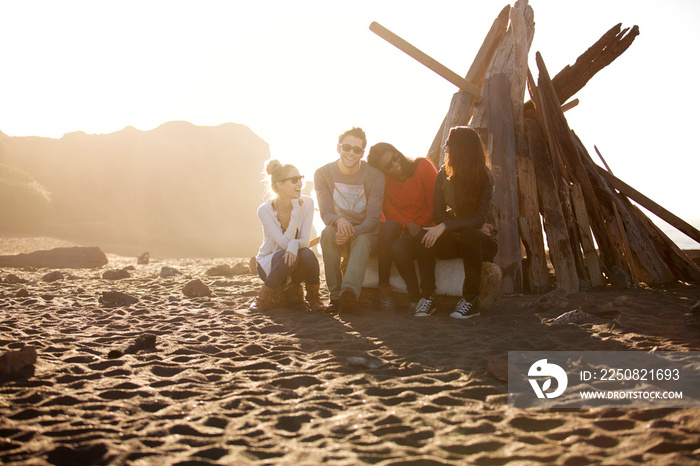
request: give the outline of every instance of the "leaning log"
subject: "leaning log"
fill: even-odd
[[[675,215],[632,187],[609,172],[600,167],[599,171],[613,187],[651,212],[695,241],[700,243],[700,231]]]
[[[451,70],[392,32],[376,22],[370,23],[370,30],[407,54],[442,77],[458,87],[458,88],[471,94],[477,98],[481,98],[481,89],[455,73]]]
[[[564,104],[567,100],[583,88],[590,79],[602,69],[610,64],[627,50],[639,33],[639,29],[636,25],[630,28],[621,29],[621,22],[609,30],[604,35],[576,60],[573,66],[567,66],[558,73],[552,80],[560,104]],[[530,101],[525,104],[525,112],[534,109],[534,103]]]
[[[518,233],[518,203],[515,143],[510,95],[510,77],[505,74],[497,74],[490,77],[484,87],[484,100],[487,104],[488,130],[494,137],[494,145],[491,157],[491,162],[495,168],[496,188],[493,201],[494,211],[499,232],[499,250],[494,261],[503,271],[502,285],[504,293],[522,293],[522,262],[520,240]]]
[[[626,197],[617,193],[600,171],[600,167],[594,163],[584,147],[579,145],[580,158],[584,165],[587,173],[596,193],[595,201],[601,205],[608,205],[609,211],[613,211],[612,204],[616,206],[628,238],[631,251],[639,280],[650,285],[654,285],[672,282],[676,279],[664,260],[654,246],[647,228]],[[623,269],[627,269],[629,265],[623,264]]]
[[[620,266],[624,265],[619,261],[619,256],[612,246],[600,207],[596,199],[595,192],[588,177],[573,136],[561,108],[541,54],[537,51],[536,60],[539,71],[538,87],[542,95],[542,99],[545,103],[547,119],[550,124],[550,137],[555,138],[567,170],[581,186],[586,202],[586,206],[589,216],[590,224],[593,229],[603,263],[609,268],[615,265]]]
[[[108,260],[104,252],[99,247],[62,247],[49,250],[44,250],[21,254],[0,256],[0,267],[5,267],[20,268],[24,267],[45,268],[96,268],[107,264]]]
[[[569,236],[561,206],[558,200],[558,195],[552,167],[552,162],[546,142],[540,130],[538,123],[533,119],[527,118],[525,121],[530,150],[537,172],[536,179],[540,196],[540,200],[545,232],[550,254],[550,259],[553,265],[558,287],[570,292],[579,292],[579,281],[569,243]]]

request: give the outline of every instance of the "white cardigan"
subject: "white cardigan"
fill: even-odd
[[[267,201],[260,205],[257,211],[263,230],[263,242],[255,258],[267,275],[270,273],[272,256],[279,250],[285,250],[297,256],[300,248],[309,247],[310,237],[314,212],[314,203],[312,198],[302,195],[303,205],[296,199],[292,200],[293,207],[289,224],[286,231],[282,231],[281,223],[272,205],[272,200]]]

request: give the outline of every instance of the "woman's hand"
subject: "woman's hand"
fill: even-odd
[[[425,247],[429,248],[433,247],[438,238],[445,232],[446,228],[445,223],[440,223],[439,225],[432,227],[425,227],[424,229],[428,232],[423,236],[422,241]]]
[[[283,257],[284,263],[289,267],[293,266],[296,260],[296,255],[288,251],[286,251]]]
[[[492,232],[494,228],[492,224],[488,223],[484,223],[480,229],[480,231],[487,235],[490,235]]]
[[[422,229],[419,225],[414,222],[410,222],[406,225],[406,229],[411,236],[415,238],[416,237],[421,233]]]

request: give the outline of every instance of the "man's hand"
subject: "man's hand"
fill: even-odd
[[[342,245],[348,242],[351,237],[352,236],[347,236],[337,232],[336,235],[336,244],[338,245]]]
[[[446,228],[445,224],[443,223],[433,227],[423,227],[428,232],[423,236],[422,242],[425,246],[425,247],[429,248],[433,247],[438,238],[443,234]]]
[[[480,229],[480,231],[487,235],[491,235],[492,232],[494,227],[493,226],[492,224],[488,223],[484,223]]]
[[[421,233],[422,229],[419,225],[414,222],[410,222],[406,225],[406,229],[411,236],[415,238],[416,237]]]
[[[350,237],[354,234],[354,227],[350,221],[342,217],[337,220],[335,224],[337,233],[343,236]]]
[[[284,263],[289,267],[293,266],[296,260],[296,255],[295,255],[288,251],[286,251],[283,257]]]

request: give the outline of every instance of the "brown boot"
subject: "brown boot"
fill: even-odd
[[[275,308],[277,304],[274,298],[275,293],[269,288],[265,285],[262,285],[258,295],[255,299],[250,305],[249,310],[254,311],[258,311],[263,312]]]
[[[323,303],[321,299],[320,292],[320,284],[310,285],[306,283],[306,299],[312,311],[316,311],[321,312],[325,311],[326,307]]]
[[[285,304],[290,307],[301,307],[306,308],[307,306],[304,300],[304,291],[302,285],[297,283],[292,282],[285,286],[282,292],[284,299]]]

